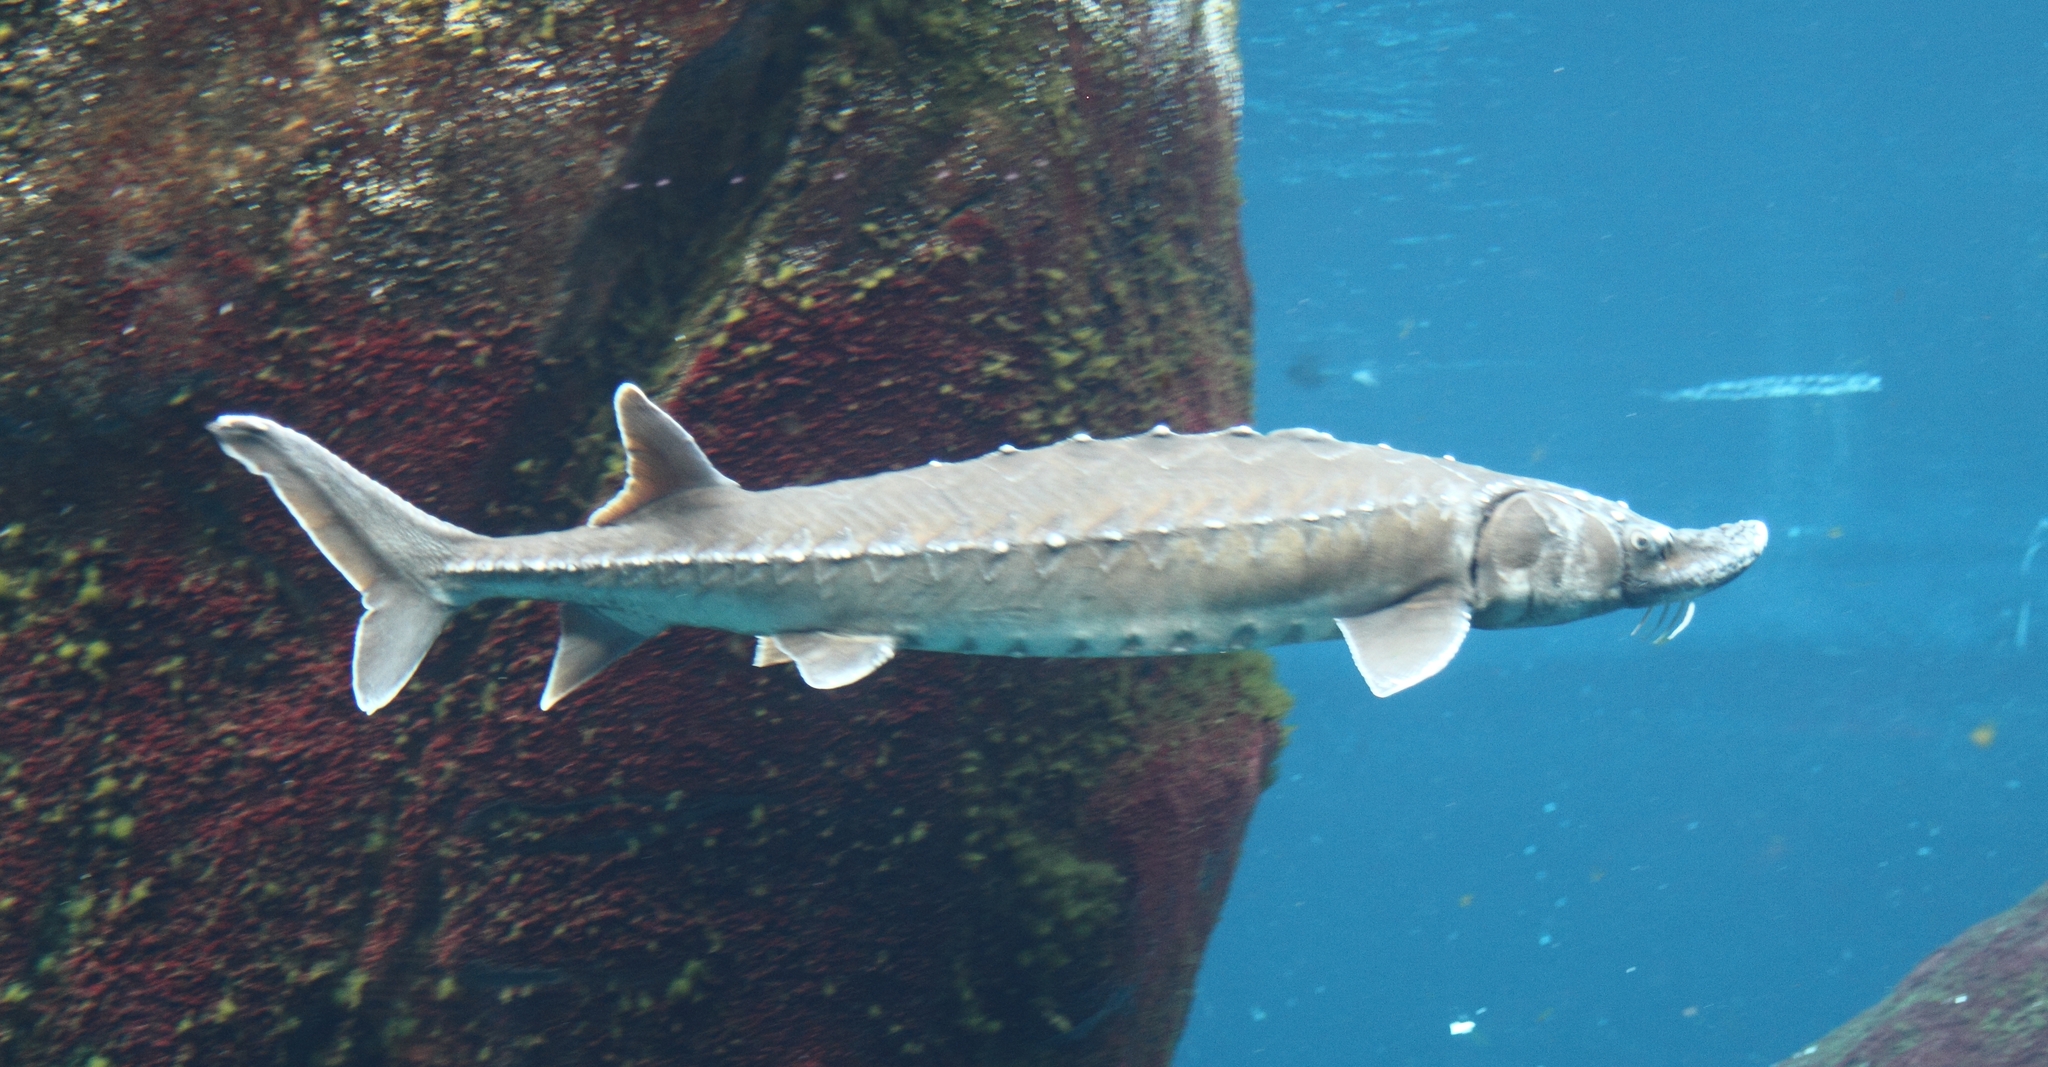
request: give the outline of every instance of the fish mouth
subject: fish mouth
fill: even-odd
[[[1624,603],[1633,608],[1690,600],[1725,585],[1750,567],[1762,554],[1768,543],[1768,528],[1761,520],[1745,520],[1709,528],[1673,530],[1665,558],[1648,574],[1625,583]]]

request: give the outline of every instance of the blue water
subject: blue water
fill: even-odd
[[[1677,526],[1765,518],[1774,544],[1752,573],[1703,601],[1691,631],[1663,648],[1628,640],[1634,618],[1608,617],[1550,630],[1476,634],[1442,676],[1389,700],[1373,700],[1337,644],[1283,650],[1281,671],[1299,700],[1279,779],[1263,800],[1202,975],[1180,1067],[1385,1064],[1580,1067],[1774,1063],[1877,1000],[1925,954],[2048,880],[2048,559],[2023,576],[2020,560],[2048,500],[2048,8],[2037,3],[1725,2],[1686,4],[1244,3],[1241,24],[1247,95],[1243,149],[1246,241],[1258,297],[1259,424],[1301,425],[1584,486]],[[1879,374],[1881,393],[1689,404],[1659,394],[1718,381],[1782,374]],[[2033,641],[2017,646],[2018,610],[2031,598]]]

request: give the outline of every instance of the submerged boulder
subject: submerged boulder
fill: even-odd
[[[2033,1067],[2048,1061],[2048,1005],[2041,991],[2048,986],[2048,885],[2007,911],[1977,924],[1919,964],[1888,997],[1813,1044],[1780,1062],[1779,1067]]]
[[[266,1063],[1165,1064],[1252,805],[1269,772],[1285,702],[1262,655],[1106,662],[997,660],[906,654],[862,685],[822,694],[748,662],[748,639],[690,630],[659,637],[546,715],[536,709],[556,629],[549,606],[490,604],[460,615],[407,691],[374,719],[352,709],[347,676],[356,600],[266,490],[217,452],[201,427],[219,411],[257,411],[301,428],[431,512],[486,533],[560,528],[603,498],[620,462],[604,402],[619,379],[647,383],[745,486],[814,482],[1067,436],[1226,426],[1248,416],[1249,332],[1232,171],[1237,89],[1228,5],[997,3],[236,3],[150,0],[122,5],[20,4],[0,16],[0,436],[0,1061],[17,1064]]]

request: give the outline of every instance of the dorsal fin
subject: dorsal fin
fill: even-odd
[[[614,396],[615,415],[626,454],[626,481],[616,495],[587,519],[590,526],[613,525],[650,502],[683,490],[716,486],[737,487],[737,483],[717,471],[688,432],[632,383],[621,383]]]

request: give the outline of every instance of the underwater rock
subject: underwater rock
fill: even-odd
[[[1975,925],[1915,967],[1883,1001],[1781,1062],[1778,1067],[2031,1067],[2048,1061],[2048,1017],[2043,1017],[2041,991],[2048,983],[2048,885],[2007,911]]]
[[[811,692],[786,671],[753,670],[745,640],[682,630],[657,639],[546,715],[533,709],[554,643],[554,612],[528,606],[463,613],[404,694],[373,719],[352,710],[346,672],[356,601],[261,485],[220,457],[201,427],[219,411],[256,411],[298,425],[426,509],[491,534],[560,527],[602,499],[619,462],[605,401],[619,379],[655,386],[724,470],[751,487],[818,481],[1067,436],[1230,426],[1249,414],[1249,322],[1232,170],[1237,100],[1228,6],[1155,2],[1094,9],[1043,2],[656,4],[339,2],[277,5],[158,0],[117,5],[16,4],[0,37],[0,505],[0,1062],[45,1063],[822,1063],[1165,1064],[1251,808],[1278,748],[1284,698],[1262,656],[1062,663],[903,656],[857,691]]]

